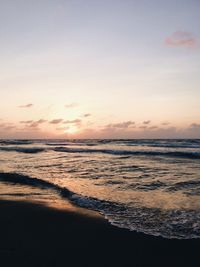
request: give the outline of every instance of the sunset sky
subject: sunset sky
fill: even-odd
[[[200,0],[75,0],[0,0],[0,134],[0,138],[180,138],[200,138],[200,5]]]

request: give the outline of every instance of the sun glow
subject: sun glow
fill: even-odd
[[[76,126],[71,126],[65,130],[64,131],[65,133],[72,134],[77,133],[78,130]]]

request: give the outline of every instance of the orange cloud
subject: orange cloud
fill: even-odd
[[[191,32],[181,31],[176,31],[166,38],[165,43],[167,46],[172,47],[187,47],[189,48],[196,47],[198,42],[197,40]]]

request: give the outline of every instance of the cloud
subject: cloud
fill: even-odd
[[[143,121],[143,125],[144,123],[146,125],[151,123],[151,121],[149,120],[145,121]]]
[[[142,128],[111,128],[87,128],[83,130],[79,133],[76,133],[72,136],[75,138],[95,138],[99,139],[103,138],[110,139],[108,138],[114,139],[118,139],[125,138],[132,139],[137,138],[135,139],[162,138],[181,138],[185,136],[188,136],[186,132],[185,131],[181,131],[178,129],[174,127],[164,128],[154,128],[153,130],[149,128],[145,125],[142,126]]]
[[[15,125],[11,125],[9,126],[5,126],[4,129],[7,130],[12,130],[16,129],[16,126]]]
[[[129,127],[134,125],[136,123],[133,121],[124,121],[126,122],[114,123],[113,123],[106,125],[106,128],[121,128],[121,129],[125,128],[129,128]]]
[[[21,124],[25,124],[29,127],[36,127],[43,123],[47,122],[48,121],[44,119],[40,119],[36,121],[30,120],[24,121],[20,121]]]
[[[67,127],[59,127],[55,129],[59,131],[64,131],[69,129],[68,125]]]
[[[154,129],[158,129],[158,126],[152,126],[147,129],[149,129],[153,130]]]
[[[193,128],[200,128],[200,124],[196,123],[192,123],[190,126]]]
[[[16,125],[12,123],[8,122],[3,122],[5,123],[0,123],[0,138],[8,138],[10,133],[13,133],[16,129]]]
[[[2,128],[6,127],[6,123],[1,123],[0,126],[0,128]]]
[[[37,121],[38,124],[42,124],[48,121],[44,119],[40,119]]]
[[[87,114],[83,114],[83,117],[88,117],[92,115],[89,113],[85,113]]]
[[[37,128],[39,125],[39,123],[35,121],[34,121],[31,123],[26,125],[25,128]]]
[[[33,122],[33,120],[28,120],[26,121],[20,121],[20,123],[25,124],[29,124]]]
[[[64,120],[62,119],[53,119],[55,120],[51,120],[50,123],[51,124],[58,124],[62,122]]]
[[[70,104],[66,104],[65,107],[66,108],[74,108],[78,106],[80,104],[76,103],[68,103]]]
[[[19,106],[19,108],[30,108],[34,105],[30,103],[28,104]]]
[[[30,121],[22,121],[21,127],[19,127],[19,124],[15,124],[10,122],[1,122],[0,125],[0,138],[11,139],[20,139],[39,138],[37,139],[47,138],[51,139],[55,138],[59,138],[60,135],[55,134],[55,132],[53,132],[50,130],[45,130],[45,131],[41,129],[40,128],[41,123],[44,123],[44,120],[42,119],[39,120],[33,121],[29,120]],[[67,126],[64,128],[67,129]]]
[[[62,123],[64,124],[79,124],[83,121],[80,119],[75,119],[73,120],[67,120]]]
[[[2,123],[1,122],[0,127],[3,131],[9,130],[12,130],[16,128],[16,126],[11,123]]]
[[[163,122],[162,125],[165,126],[169,125],[171,123],[167,122]]]
[[[150,126],[146,125],[137,125],[140,127],[134,127],[135,125],[127,121],[119,123],[112,123],[104,127],[98,126],[81,128],[81,130],[69,134],[69,137],[78,138],[113,138],[111,139],[128,138],[144,139],[151,138],[200,138],[200,122],[195,122],[191,124],[184,128],[168,127],[163,127],[154,125]],[[60,124],[54,123],[57,127],[57,133],[50,131],[45,132],[39,128],[42,124],[38,123],[41,120],[33,121],[30,123],[23,125],[24,127],[20,129],[14,123],[4,122],[0,123],[0,138],[51,138],[66,138],[68,135],[67,130],[73,128],[73,127],[78,128],[80,124],[75,123],[79,123],[78,119],[69,121],[65,124]],[[62,119],[56,119],[60,121]],[[69,123],[74,122],[71,124]]]
[[[170,47],[185,47],[192,48],[197,46],[198,42],[197,40],[191,32],[181,31],[177,31],[173,33],[165,39],[165,44]]]

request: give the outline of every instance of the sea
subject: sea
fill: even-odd
[[[200,139],[180,140],[105,140],[69,140],[0,140],[0,199],[30,201],[61,206],[68,202],[72,203],[73,205],[97,211],[103,215],[110,223],[118,227],[144,233],[149,235],[160,236],[170,239],[185,239],[200,238]]]

